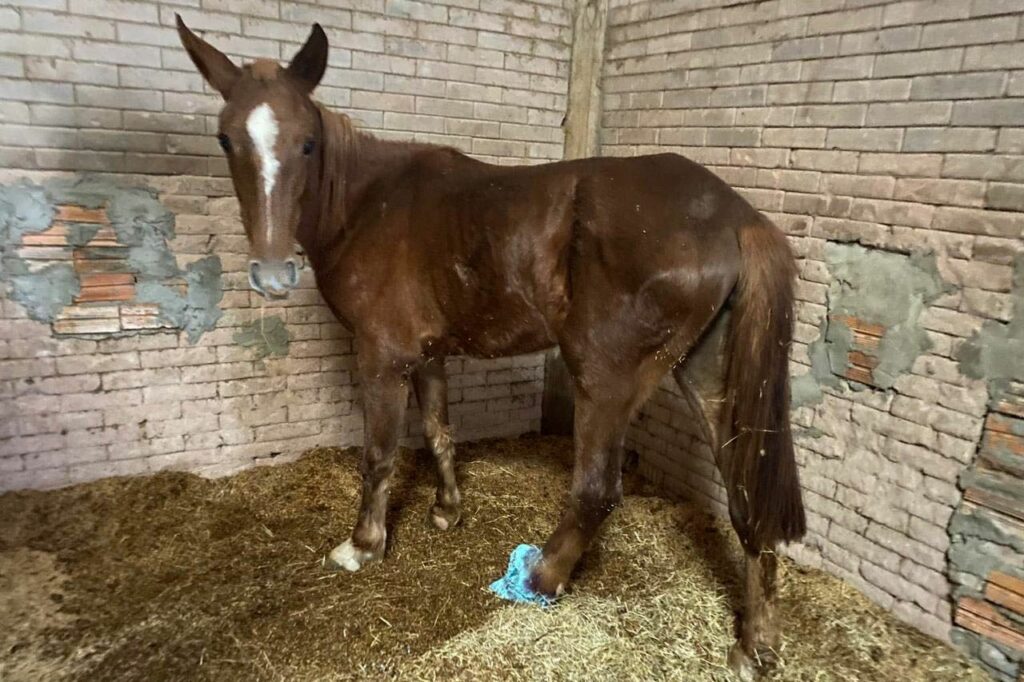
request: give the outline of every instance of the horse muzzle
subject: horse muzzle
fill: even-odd
[[[249,283],[253,289],[268,298],[281,298],[286,297],[289,291],[297,286],[299,279],[299,270],[296,261],[291,258],[281,261],[251,260],[249,266]]]

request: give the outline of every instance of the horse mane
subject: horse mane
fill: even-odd
[[[325,249],[340,238],[348,227],[347,220],[361,196],[374,181],[398,170],[415,156],[423,151],[444,148],[438,145],[416,142],[382,140],[358,129],[349,116],[331,110],[321,103],[314,102],[320,122],[321,131],[320,156],[321,161],[319,184],[316,188],[316,203],[313,207],[318,213],[311,222],[314,233],[310,241],[312,248],[306,251]]]
[[[318,213],[315,226],[317,243],[324,244],[343,226],[347,212],[349,169],[357,163],[360,148],[358,137],[362,135],[356,131],[350,118],[343,114],[329,110],[324,104],[315,103],[321,124],[321,164],[318,193]]]

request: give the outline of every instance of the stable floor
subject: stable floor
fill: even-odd
[[[212,481],[181,473],[107,480],[56,491],[10,493],[0,497],[0,679],[177,680],[517,679],[530,680],[726,680],[725,653],[733,637],[734,608],[738,601],[738,549],[727,527],[691,506],[662,499],[627,475],[627,497],[580,570],[571,593],[551,609],[505,603],[488,593],[485,586],[503,573],[509,553],[520,541],[541,544],[556,522],[568,485],[571,444],[567,439],[530,437],[462,445],[458,455],[465,521],[445,534],[425,523],[434,488],[432,470],[423,453],[403,452],[393,494],[387,561],[356,574],[324,572],[321,557],[346,536],[354,518],[359,492],[356,450],[318,449],[295,462]],[[840,580],[787,562],[783,565],[780,613],[786,641],[767,677],[780,680],[987,680],[951,649],[902,625]]]

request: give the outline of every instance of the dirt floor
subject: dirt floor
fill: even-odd
[[[503,573],[510,550],[521,542],[541,543],[554,525],[568,484],[569,440],[531,437],[461,445],[459,473],[464,495],[464,523],[446,534],[425,523],[433,488],[432,470],[422,453],[403,452],[393,496],[387,561],[356,574],[324,572],[322,556],[346,536],[354,518],[358,493],[356,450],[318,449],[294,463],[250,470],[230,478],[211,481],[180,473],[107,480],[56,491],[0,495],[0,679],[176,680],[519,679],[573,680],[726,680],[724,657],[732,636],[738,550],[725,526],[692,508],[652,495],[635,479],[627,483],[627,496],[578,575],[572,593],[551,609],[508,604],[487,593],[486,586]],[[836,578],[784,563],[780,613],[787,635],[771,680],[987,680],[949,648],[902,625]]]

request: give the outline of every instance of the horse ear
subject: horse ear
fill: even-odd
[[[241,69],[230,61],[228,57],[192,32],[184,23],[180,15],[175,14],[178,33],[181,41],[191,59],[199,71],[210,85],[214,88],[226,99],[241,74]]]
[[[306,93],[312,92],[319,83],[326,69],[329,48],[327,37],[320,24],[315,23],[306,42],[293,59],[287,68],[288,73],[295,78],[304,89]]]

